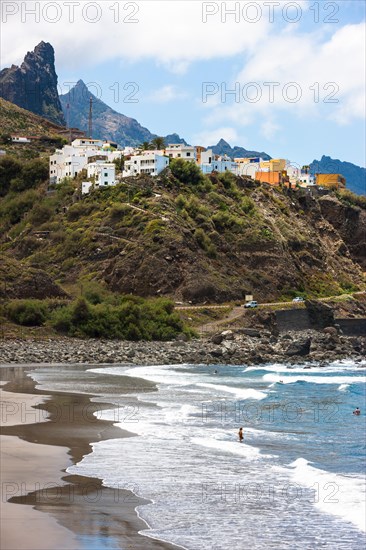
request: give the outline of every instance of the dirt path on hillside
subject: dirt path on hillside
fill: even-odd
[[[224,329],[227,324],[235,320],[239,319],[243,317],[245,313],[245,311],[242,306],[234,307],[224,319],[222,319],[203,324],[197,327],[198,332],[201,334],[212,334],[220,330]]]

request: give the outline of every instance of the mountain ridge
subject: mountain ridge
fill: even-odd
[[[209,146],[208,149],[212,149],[213,153],[219,155],[226,155],[232,158],[262,157],[265,160],[270,160],[272,157],[266,153],[252,150],[248,150],[240,146],[231,147],[222,137],[217,144]]]

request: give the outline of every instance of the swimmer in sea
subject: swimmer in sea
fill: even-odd
[[[358,408],[360,407],[355,407],[357,408],[353,411],[353,415],[360,415],[361,413],[360,409]]]
[[[243,441],[243,429],[244,428],[240,427],[238,433],[240,443],[241,442]]]

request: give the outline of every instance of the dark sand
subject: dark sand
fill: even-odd
[[[0,368],[1,379],[7,381],[2,388],[1,472],[2,476],[2,521],[1,550],[15,549],[42,550],[84,549],[102,550],[106,548],[141,550],[172,550],[178,547],[137,534],[139,530],[146,529],[146,524],[137,515],[134,507],[150,502],[137,497],[130,491],[103,487],[100,479],[65,474],[65,470],[68,466],[81,460],[83,456],[91,452],[91,443],[112,438],[133,437],[132,433],[113,426],[113,422],[97,419],[92,413],[105,408],[112,409],[113,404],[91,402],[91,395],[37,390],[34,381],[25,374],[34,367],[18,367]]]

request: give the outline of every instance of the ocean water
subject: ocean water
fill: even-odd
[[[89,369],[100,380],[101,388],[106,374],[116,380],[116,388],[121,377],[143,378],[156,383],[159,391],[144,393],[136,392],[129,396],[107,396],[120,405],[116,409],[97,414],[138,435],[131,438],[96,442],[93,451],[78,464],[69,468],[67,472],[102,478],[105,486],[130,489],[138,495],[151,500],[151,504],[137,507],[138,513],[148,524],[142,535],[175,543],[187,549],[318,549],[356,549],[365,547],[365,452],[366,448],[365,429],[365,369],[351,362],[338,362],[325,367],[290,367],[275,364],[255,367],[195,365],[179,365],[136,367],[113,366]],[[243,426],[244,442],[238,442],[237,430]],[[358,405],[362,415],[356,416],[351,413]]]

